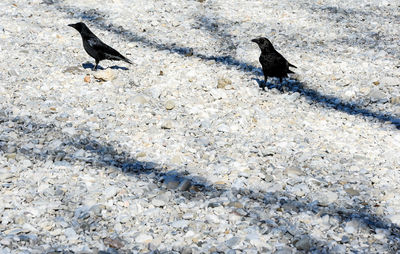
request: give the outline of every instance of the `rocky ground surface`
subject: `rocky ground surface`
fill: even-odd
[[[92,0],[1,0],[0,6],[0,253],[303,253],[397,253],[400,249],[400,16],[399,1],[305,1],[275,0],[271,1],[177,0],[170,1]],[[264,89],[259,89],[263,79],[258,61],[259,49],[250,39],[265,35],[289,61],[298,67],[294,76],[283,84],[271,78]],[[102,70],[92,71],[94,61],[84,51],[79,33],[66,24],[83,21],[104,41],[131,59],[134,64],[105,61],[100,63]]]

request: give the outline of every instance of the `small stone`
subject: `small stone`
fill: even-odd
[[[186,220],[190,220],[194,218],[194,214],[192,213],[186,213],[182,215],[182,218]]]
[[[179,183],[178,190],[183,191],[185,191],[189,190],[190,186],[191,188],[191,181],[187,179],[183,180],[180,184]]]
[[[349,99],[350,98],[354,97],[356,94],[357,93],[353,90],[348,90],[344,92],[344,96]]]
[[[180,181],[178,179],[174,178],[175,179],[171,179],[165,180],[164,185],[165,183],[166,188],[171,189],[177,189],[180,183]]]
[[[230,248],[235,248],[235,247],[239,242],[240,244],[240,239],[239,237],[235,237],[235,236],[225,241],[226,246]]]
[[[122,215],[118,215],[117,220],[118,221],[121,223],[127,223],[132,219],[131,216],[130,216],[126,214],[120,214]]]
[[[202,145],[202,146],[206,146],[210,145],[210,143],[209,139],[205,138],[206,137],[202,137],[196,140],[197,142],[198,143]]]
[[[26,223],[23,225],[24,232],[38,232],[38,230],[30,224]]]
[[[153,239],[154,238],[150,235],[148,235],[144,233],[140,233],[137,237],[136,235],[135,242],[140,243],[150,243]]]
[[[56,140],[51,141],[48,146],[50,148],[48,149],[55,150],[61,146],[63,142],[60,140],[56,139]]]
[[[164,129],[172,129],[173,127],[173,122],[171,120],[167,120],[165,121],[161,124],[161,128]]]
[[[376,234],[373,236],[378,240],[384,240],[389,234],[390,236],[390,232],[388,230],[384,229],[376,229],[375,232],[376,230]]]
[[[124,243],[118,238],[113,238],[115,239],[108,237],[104,238],[103,241],[104,245],[108,246],[115,249],[120,249],[124,247]]]
[[[171,162],[175,164],[181,164],[183,161],[182,156],[178,154],[174,155],[171,159]]]
[[[8,153],[4,156],[8,159],[15,159],[16,157],[16,153]]]
[[[375,81],[372,83],[376,86],[380,84],[380,82],[379,81]]]
[[[217,207],[221,206],[221,203],[219,202],[210,202],[208,205],[208,207],[214,208]]]
[[[236,209],[235,212],[237,214],[241,216],[247,216],[248,213],[243,209],[239,208],[240,209]]]
[[[86,75],[84,78],[84,82],[89,83],[91,79],[90,76],[91,75]]]
[[[37,236],[34,234],[22,234],[24,235],[20,235],[18,236],[20,241],[35,241],[37,240]]]
[[[161,207],[165,206],[166,203],[162,200],[158,199],[154,199],[150,202],[155,206],[157,207]]]
[[[227,98],[227,96],[225,90],[216,89],[212,89],[210,92],[210,93],[214,99],[219,100],[219,99],[223,99]]]
[[[297,100],[301,97],[300,93],[296,92],[292,94],[287,96],[288,100],[288,101],[293,102]]]
[[[230,79],[226,78],[220,78],[219,80],[218,78],[218,83],[217,88],[223,89],[224,88],[228,85],[231,85],[232,83],[232,81]]]
[[[345,232],[351,234],[357,233],[356,232],[357,230],[353,222],[354,221],[351,221],[347,222],[344,228]]]
[[[303,236],[300,240],[295,243],[295,246],[298,250],[309,251],[312,245],[311,246],[311,241],[310,237],[306,236]]]
[[[205,216],[206,221],[207,221],[212,224],[219,224],[220,222],[220,220],[217,215],[213,214],[209,214]]]
[[[387,97],[385,93],[384,93],[380,90],[376,88],[372,90],[371,91],[369,94],[369,98],[370,96],[371,101],[376,102],[387,101]]]
[[[386,217],[393,223],[398,225],[399,227],[400,225],[400,214],[392,214],[394,215],[390,215]]]
[[[136,104],[144,104],[148,102],[148,101],[146,97],[142,95],[136,95],[135,97],[134,95],[132,102]]]
[[[342,235],[342,238],[340,242],[342,243],[346,243],[350,242],[350,238],[348,236],[344,235],[343,237]]]
[[[64,133],[65,133],[71,136],[75,135],[76,133],[76,129],[73,127],[66,127],[61,130],[63,134]]]
[[[103,82],[107,81],[111,81],[115,79],[116,77],[114,71],[111,69],[107,69],[105,70],[101,70],[94,72],[93,76],[98,80],[96,81],[103,81]]]
[[[192,249],[190,247],[186,247],[182,249],[180,253],[183,254],[192,254]]]
[[[186,57],[193,56],[193,48],[189,48],[189,49],[185,54]]]
[[[0,181],[4,181],[8,179],[13,178],[14,175],[5,171],[6,172],[2,173],[4,172],[0,173]]]
[[[25,159],[21,161],[22,167],[23,168],[29,168],[33,165],[31,161],[27,159]]]
[[[4,246],[7,246],[11,244],[11,239],[7,238],[4,238],[0,240],[0,244]]]
[[[198,74],[193,70],[189,70],[186,74],[187,77],[189,82],[193,82],[196,78]]]
[[[263,175],[265,183],[266,182],[272,182],[274,179],[275,178],[271,175]]]
[[[238,208],[243,208],[244,207],[242,203],[235,201],[237,202],[230,202],[228,205],[228,206]]]
[[[175,228],[183,228],[188,226],[189,225],[189,221],[185,220],[177,220],[179,221],[175,221],[171,223],[171,226]]]
[[[400,85],[400,81],[398,77],[395,77],[387,76],[382,78],[381,83],[388,87],[392,87]]]
[[[338,194],[334,192],[330,191],[328,191],[324,193],[320,193],[319,198],[318,196],[319,204],[322,206],[327,206],[332,203],[337,201],[338,197]]]
[[[329,253],[336,254],[345,254],[346,252],[346,246],[339,244],[335,246],[334,246]]]
[[[67,239],[71,240],[75,240],[79,237],[78,236],[74,230],[73,228],[67,228],[64,232],[65,235]]]
[[[147,156],[146,155],[146,153],[144,152],[140,152],[136,154],[137,159],[138,158]]]
[[[393,97],[390,99],[390,103],[392,104],[396,104],[394,105],[399,104],[400,104],[400,96],[395,96],[397,97]]]
[[[281,247],[281,248],[277,250],[274,254],[291,254],[293,253],[291,248],[289,247]]]
[[[286,168],[285,172],[288,176],[292,177],[296,177],[302,175],[303,175],[303,171],[300,168],[296,167],[289,167],[287,168]]]
[[[165,108],[168,110],[172,110],[175,106],[175,104],[173,100],[168,100],[165,104]]]
[[[224,124],[220,124],[222,125],[218,126],[217,130],[220,132],[225,132],[225,133],[230,131],[229,126],[228,126]]]
[[[359,196],[360,194],[360,192],[359,191],[352,188],[346,188],[345,191],[347,193],[351,196]]]
[[[309,193],[309,189],[307,185],[302,183],[303,184],[298,184],[293,187],[291,191],[297,196],[300,197],[304,196],[305,194]]]
[[[75,66],[71,66],[69,67],[68,67],[62,72],[65,73],[78,74],[83,73],[83,72],[82,68]]]
[[[103,193],[104,194],[104,198],[107,200],[114,197],[117,193],[118,189],[116,187],[112,186],[107,188],[106,188]]]

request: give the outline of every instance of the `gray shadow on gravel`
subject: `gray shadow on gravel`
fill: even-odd
[[[276,89],[282,93],[298,93],[309,101],[310,104],[318,104],[323,107],[334,109],[351,115],[360,115],[366,117],[369,121],[376,120],[380,122],[388,122],[394,125],[398,129],[400,129],[400,118],[396,116],[392,116],[391,114],[382,112],[375,112],[368,109],[364,108],[360,105],[356,103],[351,102],[343,101],[339,98],[332,96],[325,95],[316,90],[309,88],[303,83],[299,81],[295,80],[286,80],[279,84],[270,83],[259,79],[255,79],[262,90],[269,89]]]
[[[101,66],[99,64],[97,68],[100,70],[103,70],[109,68],[117,70],[129,70],[129,68],[125,67],[118,66],[116,65],[105,68],[104,68]],[[82,64],[82,67],[85,69],[92,69],[93,71],[94,65],[94,64],[87,62],[86,62]]]
[[[235,54],[237,46],[233,40],[233,36],[224,30],[229,27],[224,22],[218,21],[222,18],[216,17],[212,18],[205,16],[200,17],[196,17],[196,23],[191,26],[195,29],[200,29],[207,32],[214,38],[219,42],[219,48],[217,49],[219,54]],[[227,57],[229,56],[224,56]]]
[[[399,56],[399,47],[389,47],[396,43],[389,35],[380,32],[376,32],[375,29],[367,30],[368,28],[361,30],[355,25],[351,23],[364,22],[370,25],[371,29],[374,25],[370,24],[370,17],[378,17],[388,24],[400,21],[400,15],[399,14],[392,13],[393,17],[376,12],[371,8],[379,9],[380,11],[393,12],[384,6],[373,6],[369,5],[370,9],[359,10],[351,8],[343,8],[339,6],[330,6],[322,5],[311,2],[308,3],[303,3],[303,10],[307,11],[311,14],[316,14],[321,18],[331,23],[342,24],[341,28],[346,31],[341,33],[336,39],[330,41],[330,43],[340,44],[344,44],[351,47],[358,47],[364,50],[369,50],[375,48],[385,51],[388,54],[395,56]],[[347,36],[350,33],[352,37]],[[379,45],[383,43],[386,46]]]
[[[81,134],[70,135],[62,131],[60,127],[55,126],[54,124],[40,123],[33,121],[31,116],[17,116],[12,118],[4,118],[0,117],[0,126],[9,122],[15,123],[10,131],[18,135],[17,140],[24,140],[27,138],[33,142],[26,143],[10,142],[7,133],[0,134],[0,153],[19,153],[29,158],[44,161],[50,161],[68,166],[69,163],[82,162],[86,163],[95,167],[111,167],[119,170],[124,173],[137,174],[145,174],[156,173],[161,182],[175,180],[182,182],[191,180],[184,175],[176,171],[164,172],[158,170],[163,167],[154,162],[140,161],[136,159],[117,144],[113,144],[101,141],[100,139],[92,137],[90,131],[86,130],[80,130]],[[39,137],[46,137],[47,143],[40,146],[40,149],[35,148]]]
[[[184,56],[196,57],[200,59],[209,61],[211,60],[229,67],[235,67],[239,70],[253,75],[262,76],[262,72],[261,68],[253,66],[247,63],[238,60],[231,56],[211,56],[196,52],[190,47],[184,47],[177,44],[158,43],[150,40],[145,37],[118,26],[105,22],[106,15],[94,9],[86,10],[60,5],[58,2],[50,1],[45,1],[44,3],[51,5],[59,11],[88,22],[99,29],[108,31],[119,35],[131,42],[140,42],[143,46],[150,47],[160,50],[166,50]],[[281,92],[292,93],[298,92],[301,96],[306,97],[310,104],[314,103],[326,107],[341,111],[351,115],[359,115],[364,117],[371,121],[376,120],[382,122],[388,122],[392,124],[398,129],[400,129],[400,117],[389,113],[381,112],[376,112],[365,107],[356,102],[346,101],[334,96],[325,95],[316,90],[306,87],[306,84],[296,80],[295,84],[282,89],[278,88]],[[198,22],[210,31],[224,25],[217,22],[211,22],[205,17]],[[267,89],[276,88],[276,85],[270,85],[266,84]]]
[[[186,200],[203,200],[207,205],[208,209],[223,206],[231,213],[241,217],[241,221],[246,221],[258,227],[261,232],[269,233],[274,232],[281,234],[280,239],[295,250],[301,251],[297,244],[300,240],[310,242],[308,252],[317,253],[330,253],[333,244],[310,237],[311,233],[282,218],[281,213],[297,214],[303,212],[321,217],[327,215],[338,220],[339,225],[352,220],[358,221],[362,229],[374,235],[380,229],[386,229],[389,233],[386,237],[388,248],[381,247],[383,252],[395,252],[400,250],[400,228],[374,213],[370,204],[362,203],[349,205],[345,208],[334,204],[324,204],[310,198],[297,198],[291,193],[286,191],[262,192],[245,188],[237,189],[213,184],[204,179],[192,176],[188,172],[182,173],[174,170],[165,172],[166,169],[154,162],[139,161],[127,152],[118,144],[114,144],[92,137],[90,130],[85,129],[78,135],[70,135],[65,133],[62,128],[48,123],[38,123],[29,116],[20,116],[12,117],[0,111],[0,126],[5,130],[0,136],[0,155],[4,156],[11,153],[27,158],[34,163],[34,160],[51,161],[56,165],[68,166],[75,163],[84,163],[83,170],[86,166],[109,170],[116,170],[134,177],[140,177],[144,175],[161,189],[167,189]],[[361,251],[352,248],[350,239],[344,239],[336,244],[341,244],[355,252]],[[83,232],[90,229],[90,225],[84,219],[91,220],[91,217],[84,217],[80,223]],[[230,197],[231,202],[227,204],[213,201],[217,197]],[[245,197],[249,201],[239,205],[236,201],[238,196]],[[45,140],[37,149],[35,145],[40,138]],[[152,246],[153,253],[159,253],[156,246]],[[109,249],[106,253],[117,253],[115,249]],[[268,214],[269,210],[276,210],[275,215]],[[4,189],[8,183],[2,183]],[[12,133],[13,137],[9,137],[8,132]],[[278,213],[277,206],[282,208]],[[369,252],[367,247],[362,251]],[[265,253],[272,251],[264,249]],[[167,253],[179,253],[179,251]]]

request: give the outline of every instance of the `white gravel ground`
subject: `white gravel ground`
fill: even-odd
[[[0,9],[0,253],[304,253],[395,253],[400,251],[400,1],[333,0],[329,1],[283,0],[260,1],[188,0],[157,1],[133,0],[76,1],[70,0],[1,0]],[[289,61],[298,67],[294,76],[282,84],[270,79],[264,92],[259,86],[263,79],[258,61],[259,49],[250,39],[265,35]],[[104,41],[131,59],[134,63],[102,61],[99,65],[105,70],[91,71],[94,61],[84,52],[79,34],[67,24],[83,21]]]

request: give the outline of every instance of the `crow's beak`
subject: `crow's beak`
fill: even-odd
[[[253,39],[250,41],[257,43],[260,41],[257,39]]]
[[[68,24],[68,26],[75,28],[75,24]]]

